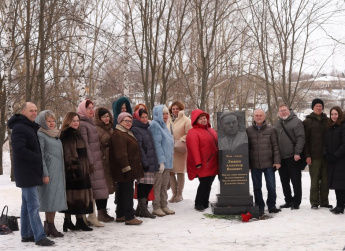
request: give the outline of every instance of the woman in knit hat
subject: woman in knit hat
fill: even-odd
[[[113,116],[107,108],[103,107],[98,107],[95,111],[95,115],[94,119],[98,134],[100,143],[101,155],[105,176],[106,181],[109,192],[109,194],[113,194],[115,191],[115,183],[112,176],[109,166],[109,147],[111,135],[113,132]],[[98,210],[98,220],[105,222],[110,222],[114,220],[114,218],[108,215],[106,208],[101,208],[103,209]]]
[[[132,115],[126,112],[123,112],[118,115],[116,128],[111,136],[110,147],[110,167],[114,179],[117,184],[117,188],[116,192],[117,196],[116,222],[125,222],[126,225],[138,225],[143,222],[134,217],[133,198],[134,191],[133,184],[134,180],[144,177],[144,173],[142,164],[139,144],[130,129],[133,121]]]

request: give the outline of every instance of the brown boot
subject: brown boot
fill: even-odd
[[[175,203],[179,202],[183,200],[182,193],[184,188],[185,178],[185,174],[183,173],[178,173],[177,176],[177,194],[174,201]]]
[[[98,210],[98,220],[101,221],[106,222],[110,222],[114,221],[114,218],[110,216],[107,214],[107,210],[104,208],[105,209]]]
[[[126,221],[125,220],[125,225],[140,225],[143,221],[136,219],[138,218],[133,218],[132,220]]]
[[[170,185],[172,193],[172,196],[170,200],[168,200],[169,203],[173,203],[175,202],[175,198],[177,194],[177,183],[175,175],[176,174],[172,175],[172,172],[170,175]]]
[[[54,224],[55,223],[48,223],[47,227],[48,227],[49,232],[52,237],[63,237],[64,235],[60,232],[58,232]]]

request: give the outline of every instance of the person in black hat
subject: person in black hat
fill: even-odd
[[[309,171],[311,179],[310,196],[311,209],[318,209],[318,207],[333,208],[329,203],[328,197],[329,191],[327,177],[327,167],[326,162],[323,158],[323,148],[325,136],[329,119],[325,113],[323,113],[324,107],[324,102],[320,99],[317,98],[312,101],[312,107],[313,112],[309,115],[306,118],[303,122],[305,131],[305,142],[304,153],[306,157],[306,161],[309,167]]]

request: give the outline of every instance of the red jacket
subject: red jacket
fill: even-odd
[[[219,170],[218,161],[218,149],[217,134],[215,130],[210,127],[209,120],[209,115],[201,110],[197,109],[192,111],[191,120],[193,128],[189,130],[186,139],[187,148],[188,152],[187,161],[187,169],[188,177],[191,181],[196,177],[204,177],[213,176],[217,175]],[[201,125],[196,122],[200,114],[205,113],[208,121],[207,125]],[[201,168],[197,168],[198,165],[201,165]]]

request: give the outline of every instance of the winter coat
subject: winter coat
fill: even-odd
[[[42,179],[43,169],[42,158],[40,146],[39,141],[37,135],[37,131],[40,126],[36,123],[31,121],[23,115],[19,114],[14,114],[8,122],[8,127],[12,130],[11,137],[11,141],[13,153],[13,164],[15,181],[17,187],[26,187],[41,186],[43,183]]]
[[[113,175],[113,179],[117,182],[123,182],[132,181],[144,177],[144,173],[141,159],[140,148],[138,143],[132,132],[127,130],[120,125],[116,125],[116,128],[113,133],[111,137],[110,152],[110,167]]]
[[[328,180],[329,188],[339,190],[345,190],[345,164],[344,166],[345,160],[345,123],[342,123],[340,126],[336,124],[330,127],[326,132],[325,140],[324,145],[324,149],[323,151],[324,155],[334,154],[337,159],[335,163],[327,162],[328,176]]]
[[[173,137],[175,141],[178,140],[183,141],[181,142],[186,142],[186,136],[188,132],[192,127],[190,118],[189,118],[184,114],[184,110],[180,110],[182,111],[179,111],[178,116],[172,123]],[[173,168],[172,172],[177,173],[184,173],[186,172],[187,152],[183,153],[178,152],[174,150],[174,155]]]
[[[325,113],[321,113],[321,120],[318,120],[318,119],[314,113],[309,114],[303,122],[303,123],[305,131],[305,142],[304,153],[306,158],[311,157],[313,161],[313,159],[322,159],[323,155],[323,150],[324,140],[329,120]]]
[[[187,169],[188,177],[191,181],[196,177],[203,177],[214,176],[219,173],[218,156],[218,147],[217,134],[215,130],[211,128],[209,121],[209,114],[206,115],[207,119],[207,125],[202,125],[197,123],[197,120],[200,114],[205,113],[204,111],[197,109],[192,111],[191,116],[191,120],[193,128],[189,130],[186,139],[188,153],[187,160]]]
[[[63,152],[62,142],[59,138],[55,138],[51,137],[44,133],[39,130],[38,136],[42,153],[43,165],[43,177],[49,177],[49,183],[42,186],[38,187],[40,206],[40,212],[52,212],[66,210],[67,208],[65,184],[65,174]]]
[[[130,103],[129,99],[126,97],[120,97],[120,98],[112,103],[114,118],[114,125],[116,125],[118,124],[117,121],[118,116],[121,112],[121,108],[124,103],[126,104],[126,108],[128,113],[132,115],[133,115],[133,111],[131,106]]]
[[[80,116],[80,126],[78,130],[80,131],[81,135],[86,143],[87,149],[87,153],[90,163],[93,167],[93,171],[90,175],[91,182],[94,195],[94,199],[107,199],[109,194],[107,184],[105,179],[105,175],[103,167],[101,154],[100,145],[98,134],[93,118],[89,118],[84,116]]]
[[[253,169],[253,168],[262,169],[266,168],[273,167],[273,164],[280,164],[281,160],[278,143],[277,136],[275,129],[269,126],[264,122],[259,130],[255,122],[253,122],[254,124],[246,129],[248,137],[249,147],[249,156],[250,168]]]
[[[109,147],[111,136],[113,132],[113,117],[111,113],[109,112],[110,119],[110,123],[106,126],[99,117],[99,111],[101,108],[109,110],[107,108],[103,107],[98,107],[95,111],[95,116],[94,118],[99,138],[101,154],[102,162],[103,167],[106,181],[109,192],[109,194],[113,194],[115,191],[115,185],[109,165]]]
[[[299,155],[302,153],[305,141],[304,127],[302,122],[296,115],[292,110],[291,113],[286,120],[280,119],[275,123],[274,127],[277,133],[280,153],[282,159],[286,159],[294,156],[295,155]],[[296,144],[295,147],[285,132],[283,128],[282,124],[283,122],[286,129],[290,136]]]
[[[163,119],[163,105],[158,105],[153,108],[153,119],[150,123],[149,129],[152,135],[155,148],[158,161],[159,164],[164,162],[165,169],[172,169],[173,165],[174,141],[172,136]]]
[[[141,120],[133,119],[133,124],[130,130],[131,130],[133,134],[137,140],[140,148],[142,164],[145,172],[157,172],[159,169],[158,162],[152,136],[150,131],[148,130],[149,124],[149,123],[145,124],[140,121]]]
[[[67,205],[68,209],[63,211],[63,213],[74,214],[87,214],[93,212],[93,193],[91,185],[90,176],[89,161],[87,155],[86,143],[78,130],[69,127],[69,128],[61,132],[60,138],[63,146],[65,170],[66,184]]]

